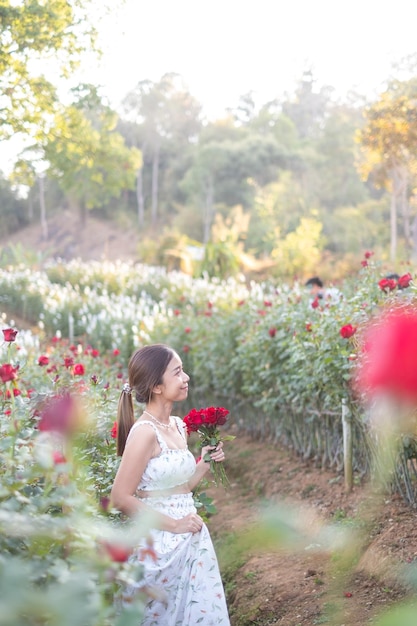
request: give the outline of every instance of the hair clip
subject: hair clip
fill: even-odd
[[[124,393],[131,394],[132,390],[131,386],[126,382],[123,386],[122,390]]]

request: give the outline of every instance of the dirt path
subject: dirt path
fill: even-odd
[[[213,499],[219,512],[209,519],[210,530],[216,544],[227,593],[232,626],[267,625],[294,626],[309,626],[326,623],[335,626],[364,626],[390,605],[403,599],[407,593],[395,577],[399,570],[417,561],[417,528],[415,512],[397,497],[386,496],[382,499],[370,493],[366,486],[356,486],[350,495],[345,493],[342,475],[320,470],[295,458],[286,450],[239,435],[227,448],[227,472],[231,482],[229,490],[211,488],[206,491]],[[256,534],[254,528],[266,506],[272,521],[272,538],[266,526]],[[341,533],[348,533],[348,541],[336,551],[328,548]],[[335,532],[329,533],[329,524]]]

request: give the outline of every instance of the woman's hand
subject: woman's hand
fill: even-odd
[[[174,532],[178,534],[183,533],[187,533],[189,532],[194,534],[200,531],[203,525],[203,519],[198,515],[194,513],[191,513],[186,516],[180,519],[176,520],[175,528]]]
[[[216,462],[221,462],[225,460],[225,455],[223,449],[223,442],[220,441],[216,446],[206,446],[202,448],[201,457],[203,460],[208,453],[211,459]]]

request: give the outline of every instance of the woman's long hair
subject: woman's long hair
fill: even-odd
[[[132,395],[135,394],[137,402],[146,404],[150,402],[155,387],[162,383],[163,376],[168,366],[174,355],[174,351],[169,347],[163,344],[152,344],[154,345],[145,346],[137,350],[130,359],[128,366],[128,379],[130,390],[121,392],[118,405],[117,422],[118,426],[117,431],[117,454],[122,455],[124,451],[128,435],[135,421],[133,402]]]

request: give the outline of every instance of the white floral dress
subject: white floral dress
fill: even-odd
[[[207,527],[204,523],[200,532],[179,534],[155,529],[151,531],[154,549],[157,556],[156,561],[147,556],[144,561],[144,580],[136,587],[131,587],[125,590],[124,596],[134,595],[142,585],[162,588],[166,596],[166,603],[158,600],[150,600],[145,608],[145,614],[140,626],[230,626],[224,591],[217,559]],[[130,432],[136,428],[148,424],[154,429],[161,450],[160,454],[149,461],[137,490],[157,491],[175,487],[187,482],[195,472],[195,458],[188,449],[170,449],[154,424],[148,420],[135,423]],[[148,497],[141,499],[151,508],[173,518],[178,519],[196,511],[192,494],[190,493]],[[177,427],[186,441],[185,428],[182,419],[173,416]],[[141,545],[129,560],[139,559]]]

